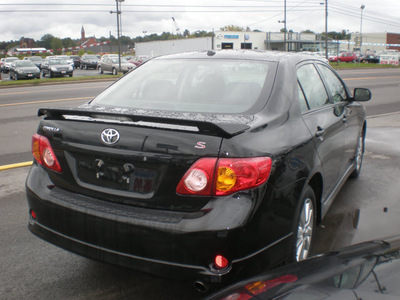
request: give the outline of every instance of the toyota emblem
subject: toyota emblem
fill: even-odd
[[[118,142],[120,137],[120,135],[118,131],[114,129],[104,129],[101,134],[101,138],[104,143],[108,145],[112,145]]]

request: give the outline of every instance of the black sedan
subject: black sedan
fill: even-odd
[[[42,65],[42,74],[44,78],[47,75],[51,78],[58,76],[66,76],[72,77],[73,75],[73,68],[68,62],[63,59],[55,58],[48,58],[50,57],[46,58]]]
[[[36,235],[58,246],[84,256],[157,274],[216,282],[221,282],[289,262],[304,260],[308,256],[315,227],[321,220],[348,177],[357,177],[360,173],[366,132],[365,109],[360,102],[371,99],[370,90],[358,88],[351,95],[340,77],[323,60],[306,55],[269,52],[225,50],[179,54],[156,58],[141,65],[123,77],[87,104],[74,108],[40,109],[38,115],[43,116],[32,142],[33,164],[25,184],[30,210],[29,229]]]
[[[11,63],[9,71],[9,75],[10,79],[16,79],[14,80],[23,79],[40,79],[40,70],[32,61],[28,60],[16,60]]]

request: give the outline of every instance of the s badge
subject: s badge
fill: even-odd
[[[206,147],[206,142],[202,142],[201,141],[197,142],[197,143],[195,147],[197,149],[205,149]]]

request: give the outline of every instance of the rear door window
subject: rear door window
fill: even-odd
[[[318,64],[318,67],[321,72],[323,77],[324,77],[326,85],[327,85],[328,91],[333,102],[333,103],[337,103],[343,101],[347,99],[347,95],[345,87],[338,77],[334,73],[334,72],[324,65]]]
[[[320,76],[313,64],[307,64],[298,68],[297,73],[298,81],[303,91],[307,101],[310,108],[311,109],[317,108],[330,103],[329,100],[328,95],[325,88]]]

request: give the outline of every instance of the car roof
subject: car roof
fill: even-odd
[[[226,59],[240,59],[247,60],[268,61],[277,62],[290,61],[294,63],[299,62],[303,60],[317,60],[324,61],[316,56],[312,56],[294,52],[269,51],[253,50],[210,50],[208,51],[186,52],[187,53],[174,54],[156,57],[155,60],[162,59],[199,59],[203,58]]]

